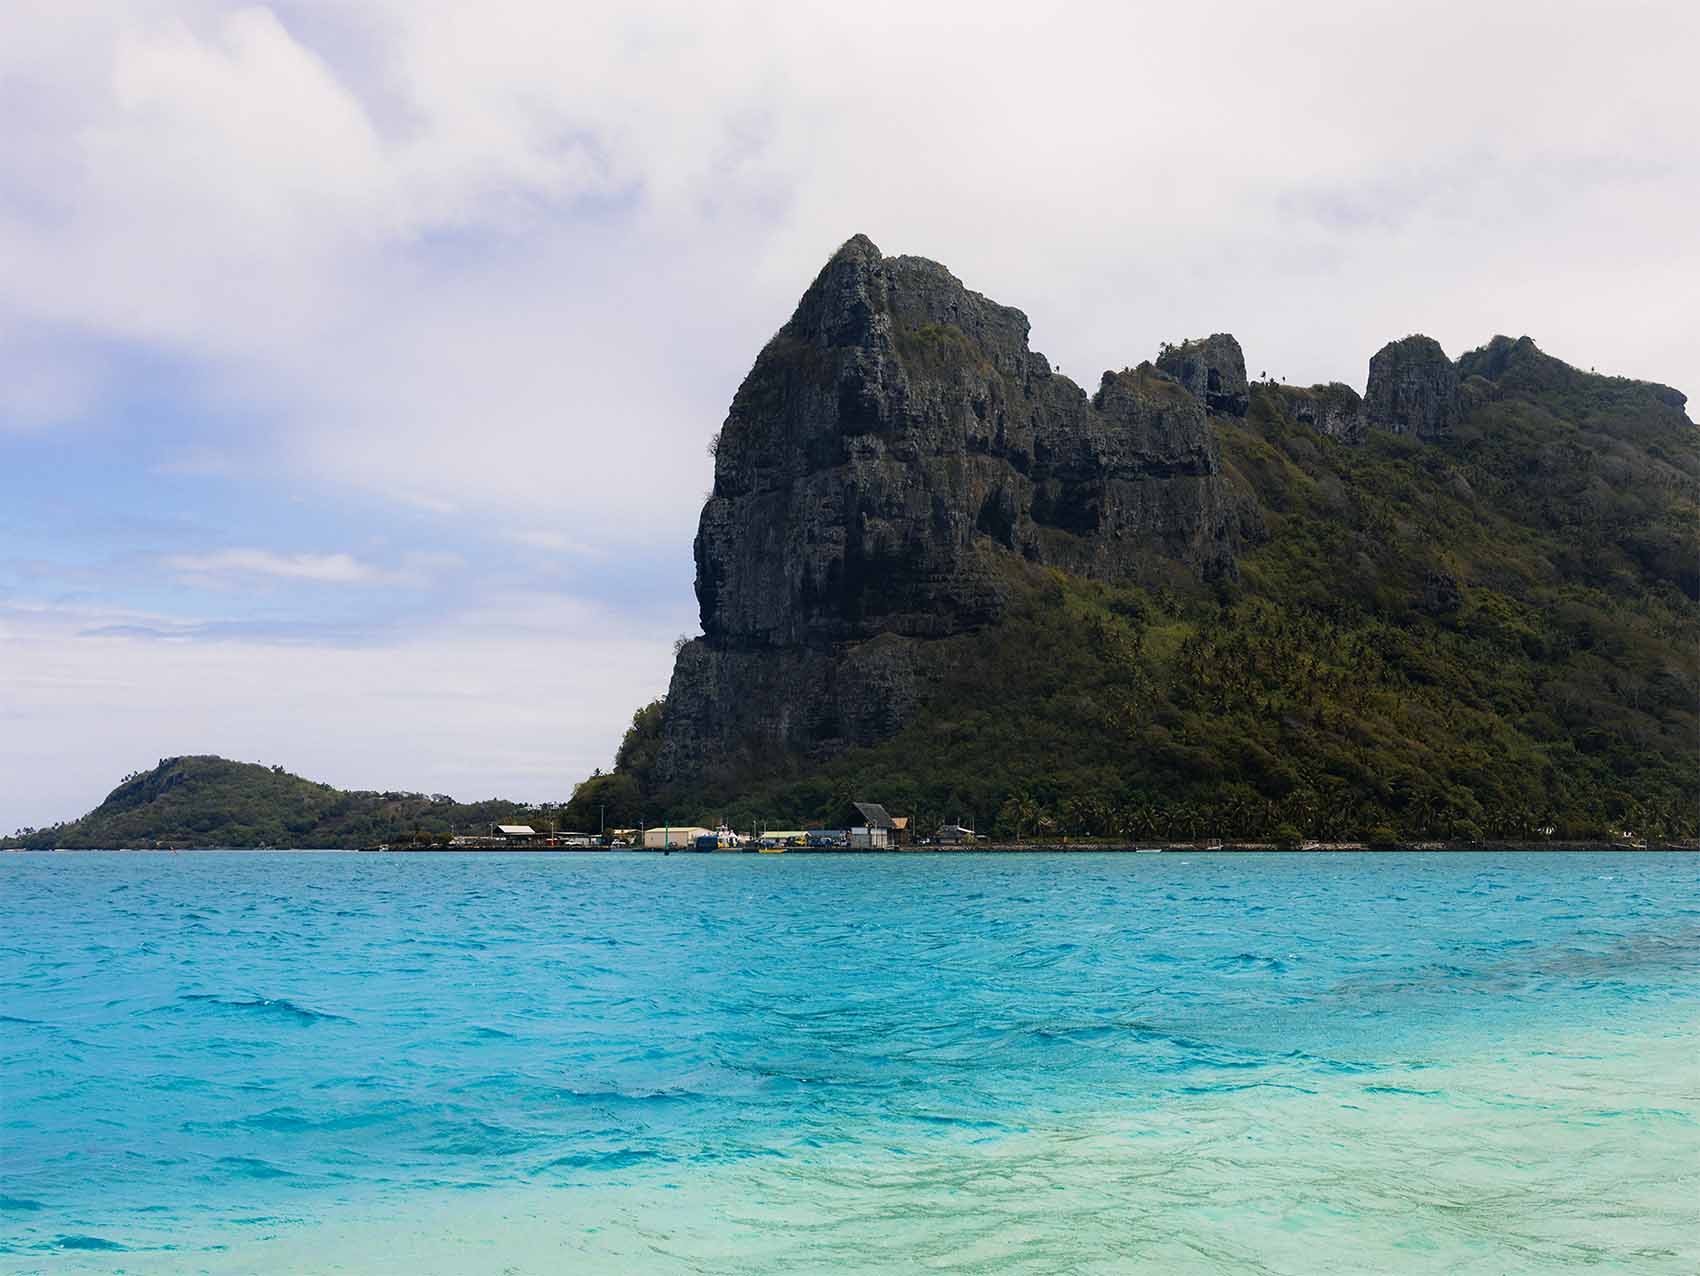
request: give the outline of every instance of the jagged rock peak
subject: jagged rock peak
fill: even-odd
[[[1371,360],[1364,403],[1365,415],[1370,425],[1427,439],[1448,435],[1464,417],[1464,402],[1459,371],[1434,339],[1419,334],[1386,344]]]
[[[884,258],[877,246],[864,234],[853,235],[832,255],[803,295],[787,327],[795,336],[810,339],[824,346],[858,341],[881,308],[882,291],[877,277]]]
[[[833,255],[741,385],[715,444],[715,485],[695,541],[703,632],[711,642],[748,648],[861,640],[884,634],[934,638],[991,623],[1002,614],[1008,569],[1000,554],[1093,576],[1130,578],[1155,554],[1210,575],[1233,572],[1234,522],[1202,404],[1155,371],[1126,375],[1093,400],[1027,346],[1028,320],[1022,312],[974,293],[937,261],[884,256],[866,236],[855,236]]]
[[[1362,399],[1354,389],[1339,381],[1305,388],[1285,385],[1276,386],[1275,391],[1288,414],[1296,421],[1309,426],[1344,443],[1355,444],[1363,440],[1367,428]]]
[[[703,636],[680,652],[666,710],[667,737],[656,774],[677,777],[741,747],[829,750],[881,738],[907,719],[932,642],[996,624],[1041,566],[1110,582],[1166,578],[1178,565],[1208,579],[1231,576],[1246,514],[1241,497],[1225,476],[1204,403],[1149,365],[1107,376],[1093,398],[1027,346],[1027,316],[971,291],[937,261],[884,254],[865,236],[855,236],[834,253],[741,383],[715,444],[715,477],[694,544]]]
[[[1219,414],[1243,417],[1249,408],[1249,389],[1243,353],[1238,342],[1231,334],[1217,333],[1204,338],[1191,339],[1163,347],[1156,362],[1157,369],[1176,380],[1211,411]]]
[[[920,327],[929,324],[950,324],[986,348],[1001,369],[1025,374],[1030,356],[1025,348],[1031,324],[1021,310],[999,304],[967,288],[943,263],[917,256],[885,256],[868,236],[858,233],[841,245],[806,291],[781,335],[808,340],[824,348],[860,346],[871,340],[877,329],[889,333],[891,326]]]

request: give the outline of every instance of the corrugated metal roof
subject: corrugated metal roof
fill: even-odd
[[[501,834],[510,836],[521,835],[536,835],[535,830],[529,825],[498,825],[497,829]]]
[[[894,827],[892,818],[881,804],[855,801],[851,803],[863,817],[867,827],[890,829]]]

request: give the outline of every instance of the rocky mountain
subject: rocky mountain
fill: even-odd
[[[1307,388],[1248,381],[1240,345],[1227,333],[1180,342],[1102,378],[1090,395],[1029,347],[1026,316],[970,290],[935,261],[884,254],[859,235],[833,255],[744,380],[716,440],[714,485],[694,544],[703,636],[681,649],[666,700],[638,715],[615,769],[579,794],[697,815],[707,808],[804,819],[851,791],[942,816],[975,810],[988,826],[1038,811],[1057,828],[1104,832],[1133,818],[1300,825],[1304,831],[1507,829],[1560,819],[1591,827],[1694,819],[1700,635],[1700,443],[1677,390],[1577,371],[1522,339],[1499,338],[1455,361],[1420,334],[1389,343],[1372,357],[1363,396],[1341,382]]]
[[[1243,418],[1249,407],[1249,389],[1241,347],[1231,334],[1214,334],[1207,338],[1184,341],[1178,345],[1165,345],[1156,362],[1156,370],[1171,378],[1213,413]]]
[[[882,739],[908,719],[928,678],[929,641],[998,623],[1007,614],[1014,564],[1047,566],[1094,579],[1138,581],[1180,562],[1205,580],[1231,573],[1248,509],[1225,479],[1203,399],[1149,365],[1104,376],[1092,397],[1028,347],[1027,316],[970,291],[941,265],[921,258],[887,257],[860,235],[833,256],[739,389],[715,447],[715,480],[694,547],[703,637],[682,650],[667,703],[657,777],[667,784],[700,775],[704,763],[754,740],[758,751],[830,748]],[[1245,394],[1244,362],[1231,338],[1212,338],[1208,381]],[[1222,383],[1216,364],[1236,364]]]

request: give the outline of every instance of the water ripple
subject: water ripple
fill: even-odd
[[[107,1271],[121,1249],[127,1271],[227,1270],[315,1271],[333,1218],[346,1271],[447,1272],[477,1244],[495,1272],[545,1252],[594,1270],[674,1271],[1345,1272],[1354,1245],[1376,1271],[1697,1270],[1700,1087],[1691,1068],[1700,1003],[1700,882],[1685,856],[533,857],[93,854],[0,859],[0,1060],[6,1083],[0,1130],[0,1271]],[[434,1232],[442,1244],[400,1252],[392,1237]]]

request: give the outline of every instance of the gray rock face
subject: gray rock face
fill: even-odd
[[[748,650],[716,646],[708,639],[695,639],[680,650],[664,709],[663,738],[657,761],[658,776],[665,784],[728,763],[748,765],[782,762],[782,754],[827,755],[850,744],[874,742],[895,733],[914,711],[927,676],[927,658],[933,643],[887,634],[864,642]]]
[[[1343,442],[1353,444],[1361,442],[1367,427],[1362,400],[1355,390],[1342,383],[1336,382],[1305,388],[1282,385],[1275,389],[1291,418]]]
[[[1184,341],[1179,346],[1166,346],[1156,361],[1157,369],[1173,378],[1212,412],[1238,417],[1245,416],[1249,405],[1249,388],[1243,353],[1237,340],[1231,334],[1214,334],[1209,337]]]
[[[1370,425],[1431,440],[1448,434],[1464,417],[1464,405],[1459,372],[1436,341],[1424,336],[1414,335],[1384,346],[1371,360],[1364,404],[1365,413]]]
[[[885,633],[934,638],[996,621],[1004,608],[1000,560],[1009,550],[1031,561],[1114,579],[1137,567],[1123,547],[1145,543],[1210,575],[1232,570],[1233,548],[1215,445],[1198,402],[1149,371],[1108,375],[1093,399],[1027,347],[1027,317],[969,291],[942,266],[920,258],[886,258],[861,236],[836,253],[738,390],[717,444],[714,488],[696,538],[697,589],[704,635],[718,646],[754,647],[856,640]]]
[[[1160,560],[1183,562],[1206,578],[1233,572],[1240,503],[1226,482],[1203,403],[1149,366],[1105,375],[1093,398],[1029,348],[1026,315],[968,290],[940,264],[916,257],[888,257],[859,235],[830,259],[738,389],[716,445],[714,486],[696,537],[697,590],[704,636],[681,652],[665,708],[660,780],[687,778],[727,750],[826,751],[889,736],[913,709],[928,662],[927,642],[997,622],[1026,562],[1107,580],[1135,580]]]

